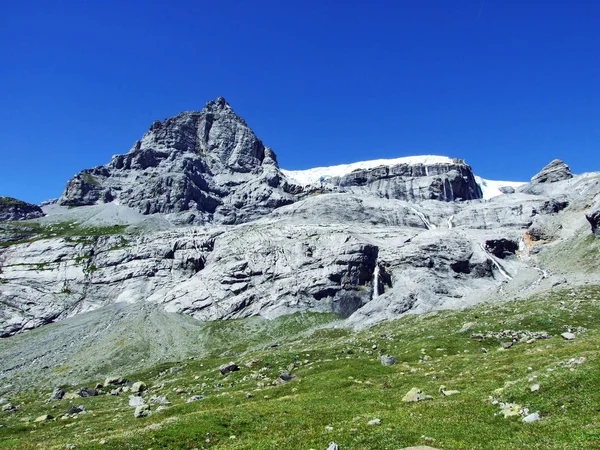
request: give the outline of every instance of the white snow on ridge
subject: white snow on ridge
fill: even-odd
[[[483,197],[486,200],[503,194],[500,190],[501,187],[511,187],[515,189],[527,183],[525,182],[518,182],[504,181],[490,180],[484,179],[478,176],[475,176],[476,181],[482,189]]]
[[[412,165],[421,164],[427,165],[440,164],[451,164],[453,160],[445,156],[425,155],[420,156],[415,156],[392,159],[382,159],[358,162],[349,164],[325,167],[319,167],[311,169],[294,171],[281,169],[285,176],[299,184],[306,185],[314,184],[322,179],[326,179],[332,177],[339,177],[350,173],[358,169],[369,169],[384,166],[391,166],[401,164],[408,164]]]

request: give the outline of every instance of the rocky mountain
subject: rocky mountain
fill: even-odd
[[[115,203],[131,207],[145,214],[170,214],[170,220],[178,223],[199,224],[209,223],[228,224],[248,222],[268,214],[277,208],[319,191],[337,192],[369,193],[381,197],[408,200],[436,199],[444,201],[465,200],[481,198],[481,191],[475,181],[471,168],[462,161],[439,158],[431,163],[403,163],[353,170],[328,179],[326,185],[302,185],[279,169],[275,153],[258,139],[242,118],[236,115],[230,105],[222,97],[207,103],[202,111],[185,112],[163,121],[155,121],[148,131],[127,154],[114,156],[111,163],[83,171],[70,180],[58,202],[62,206],[80,206],[104,203]]]
[[[39,206],[32,204],[10,197],[0,197],[0,222],[15,221],[25,220],[38,218],[43,216],[44,214],[42,210]]]
[[[581,273],[580,267],[562,263],[556,252],[566,245],[573,251],[584,252],[590,228],[597,233],[600,201],[600,173],[572,175],[564,163],[554,161],[527,185],[487,182],[481,187],[469,166],[462,160],[430,156],[368,162],[302,171],[281,171],[272,150],[264,145],[221,97],[198,112],[187,112],[153,125],[128,154],[115,156],[109,164],[84,171],[70,181],[58,204],[43,207],[49,215],[31,224],[26,238],[16,233],[0,240],[0,335],[4,337],[118,303],[155,305],[169,312],[183,313],[204,321],[259,316],[270,318],[304,310],[334,312],[345,318],[348,325],[362,327],[410,313],[463,307],[488,299],[520,298],[554,286],[587,282],[595,275]]]
[[[69,181],[58,203],[65,206],[79,206],[113,202],[135,208],[144,214],[160,214],[178,213],[177,221],[191,223],[211,222],[228,224],[249,221],[268,213],[276,208],[294,201],[279,170],[275,154],[258,139],[243,119],[236,115],[228,103],[221,97],[214,101],[208,102],[202,111],[184,112],[175,117],[153,123],[148,132],[124,155],[117,155],[106,165],[83,171]]]

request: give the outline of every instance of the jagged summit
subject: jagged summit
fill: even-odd
[[[379,197],[413,201],[427,200],[458,201],[483,198],[470,166],[462,160],[436,156],[423,156],[366,162],[304,171],[280,171],[275,153],[256,136],[243,118],[237,115],[223,96],[208,102],[201,111],[187,111],[161,121],[155,121],[141,139],[136,141],[128,153],[115,155],[108,164],[83,171],[70,180],[58,203],[63,206],[80,206],[104,203],[115,203],[133,208],[144,214],[171,214],[173,222],[230,224],[250,221],[271,213],[276,208],[292,203],[316,192],[333,192],[372,193]],[[328,186],[310,186],[325,179]]]
[[[236,223],[252,220],[294,200],[286,191],[274,152],[265,146],[242,118],[237,115],[222,96],[207,103],[202,111],[187,111],[161,121],[155,121],[141,139],[125,154],[115,155],[109,164],[83,171],[68,182],[59,204],[69,206],[79,206],[115,202],[137,209],[144,214],[178,214],[180,221],[191,223]]]

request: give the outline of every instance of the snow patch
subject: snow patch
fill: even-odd
[[[502,191],[500,191],[500,187],[511,187],[515,189],[515,190],[521,186],[528,183],[524,182],[498,181],[494,180],[490,180],[484,179],[478,176],[475,176],[475,179],[481,188],[483,195],[483,199],[490,199],[497,196],[504,195]]]

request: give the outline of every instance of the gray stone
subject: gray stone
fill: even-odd
[[[200,395],[195,395],[191,397],[185,402],[189,403],[197,401],[205,399],[204,398],[204,396]]]
[[[538,411],[534,413],[530,414],[523,418],[522,421],[524,423],[532,423],[540,420],[541,418]]]
[[[41,416],[40,416],[35,419],[34,422],[45,422],[54,419],[54,417],[50,415],[46,414]]]
[[[54,389],[51,395],[48,400],[49,402],[51,401],[55,401],[60,400],[64,397],[65,393],[64,390],[61,389],[57,387],[57,388]]]
[[[372,426],[381,425],[381,420],[377,418],[376,419],[370,420],[367,424],[368,426]]]
[[[152,414],[150,406],[146,404],[141,405],[137,406],[134,412],[134,417],[137,418],[146,417],[151,415]]]
[[[0,222],[14,221],[35,219],[44,216],[42,209],[36,205],[21,201],[11,197],[0,197]]]
[[[387,366],[394,365],[398,363],[397,359],[394,356],[390,355],[389,355],[385,354],[387,355],[382,355],[380,356],[380,360],[383,366]]]
[[[569,167],[562,160],[556,159],[551,162],[530,180],[533,183],[553,183],[555,182],[569,179],[573,177]]]
[[[230,362],[220,366],[219,369],[220,373],[223,375],[236,371],[239,371],[240,369],[238,365],[232,362]]]
[[[414,402],[418,402],[426,400],[429,400],[433,398],[432,396],[423,394],[422,390],[421,390],[417,388],[412,388],[402,399],[403,402],[408,402],[406,403]]]
[[[590,224],[592,232],[596,237],[600,237],[600,209],[596,209],[596,210],[591,211],[586,214],[586,218]]]
[[[576,335],[576,334],[569,332],[566,332],[561,334],[561,336],[566,340],[575,340],[577,336]]]
[[[147,388],[146,384],[144,382],[140,381],[136,382],[131,385],[131,392],[135,394],[138,393],[144,392]]]
[[[164,405],[170,405],[171,403],[167,398],[166,396],[154,396],[150,398],[150,402],[152,403],[156,403]]]
[[[8,404],[3,405],[2,410],[4,412],[8,412],[15,411],[19,408],[11,403],[6,403]]]
[[[339,446],[334,442],[330,442],[328,448],[327,446],[327,450],[339,450]]]
[[[134,395],[130,395],[129,398],[129,403],[128,401],[129,406],[133,407],[137,407],[145,404],[146,403],[144,399],[140,396]]]

